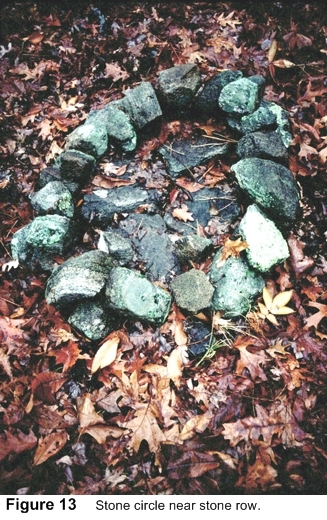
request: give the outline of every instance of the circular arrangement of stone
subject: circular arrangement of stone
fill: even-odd
[[[100,340],[117,327],[120,317],[146,321],[155,325],[165,323],[173,300],[184,312],[194,315],[205,310],[221,311],[224,317],[245,315],[264,286],[263,274],[289,257],[289,250],[282,233],[295,221],[299,213],[299,194],[293,175],[287,167],[287,148],[292,140],[287,112],[276,104],[263,99],[265,80],[260,76],[244,77],[240,71],[225,71],[218,73],[203,85],[196,65],[186,63],[160,72],[156,85],[145,82],[126,92],[124,98],[109,103],[103,109],[92,111],[84,122],[67,137],[65,149],[54,164],[41,172],[37,191],[30,196],[31,204],[38,215],[32,222],[15,233],[11,243],[13,258],[34,268],[37,263],[50,273],[45,292],[46,301],[63,312],[71,325],[91,340]],[[137,133],[160,119],[164,113],[176,115],[190,109],[203,120],[223,114],[229,126],[241,134],[236,151],[240,160],[230,168],[250,203],[237,229],[237,233],[249,246],[239,258],[229,257],[222,266],[219,250],[213,258],[209,274],[192,268],[182,274],[182,266],[202,261],[212,253],[212,240],[196,235],[196,221],[204,227],[215,220],[215,229],[224,232],[237,220],[240,210],[228,186],[200,189],[187,204],[187,209],[193,214],[194,222],[185,222],[175,219],[170,209],[160,213],[159,205],[161,196],[158,190],[135,185],[96,190],[84,196],[80,214],[82,220],[101,228],[98,249],[71,258],[56,267],[53,259],[54,255],[65,255],[74,242],[79,226],[73,198],[94,173],[97,161],[113,143],[126,153],[132,153],[137,147]],[[168,146],[164,145],[158,150],[170,178],[174,180],[214,158],[226,155],[231,145],[202,137],[177,139]],[[144,265],[145,275],[129,267],[135,260]],[[118,224],[112,225],[116,214],[125,216]],[[160,281],[169,287],[173,295],[154,282]],[[145,213],[136,212],[141,207],[146,209]]]

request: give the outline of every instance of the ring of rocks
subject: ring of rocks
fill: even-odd
[[[261,76],[243,77],[242,72],[227,70],[216,74],[203,84],[199,70],[194,63],[172,67],[159,73],[156,83],[144,82],[126,92],[122,99],[110,102],[103,109],[92,111],[84,122],[67,137],[65,148],[54,164],[41,172],[36,191],[29,198],[37,215],[35,219],[13,235],[11,245],[13,258],[33,269],[37,264],[51,273],[46,284],[45,296],[47,303],[60,310],[74,328],[91,340],[99,340],[115,329],[122,319],[148,322],[156,326],[164,324],[173,301],[185,314],[193,316],[209,309],[229,318],[245,315],[264,286],[263,274],[288,258],[289,252],[284,235],[299,215],[299,193],[292,173],[287,167],[287,149],[292,139],[287,112],[278,105],[264,99],[265,79]],[[215,234],[228,232],[239,217],[240,209],[233,193],[227,183],[211,188],[204,187],[190,194],[180,210],[162,209],[162,193],[153,186],[127,185],[112,188],[102,187],[84,196],[80,210],[75,209],[74,198],[94,174],[97,160],[102,157],[110,144],[118,147],[129,157],[137,147],[137,135],[160,121],[163,114],[174,117],[191,113],[204,121],[212,117],[225,119],[228,125],[240,135],[236,150],[239,161],[231,167],[248,208],[233,234],[247,243],[247,248],[238,256],[230,256],[223,262],[220,249],[214,254],[208,275],[193,266],[212,256]],[[194,168],[227,154],[234,144],[203,136],[190,139],[181,138],[160,147],[158,151],[163,161],[163,176],[177,183]],[[70,258],[59,265],[55,264],[53,257],[68,254],[78,233],[79,221],[93,223],[100,235],[98,248]],[[207,235],[197,234],[197,223],[207,230]],[[121,170],[127,174],[130,167],[126,164]],[[142,266],[142,272],[134,266]]]

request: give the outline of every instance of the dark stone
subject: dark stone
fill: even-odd
[[[155,121],[163,115],[155,92],[150,82],[143,82],[135,88],[127,91],[126,96],[117,102],[117,106],[126,112],[129,116],[137,129],[142,129],[147,125]]]
[[[59,168],[51,167],[47,167],[41,171],[38,179],[36,183],[36,188],[39,190],[43,188],[50,182],[58,181],[63,183],[68,190],[74,195],[80,188],[80,183],[71,181],[63,178]]]
[[[201,165],[216,157],[221,156],[226,154],[228,150],[228,145],[216,143],[202,136],[201,138],[185,139],[176,140],[170,145],[165,145],[159,148],[159,152],[167,168],[168,173],[171,178],[175,179],[180,176],[189,172],[190,169],[196,166]]]
[[[288,154],[287,149],[284,145],[279,135],[275,131],[259,132],[247,133],[238,143],[236,152],[240,158],[255,157],[265,159],[269,159],[285,163],[288,159]]]
[[[55,163],[55,167],[59,167],[61,175],[66,179],[76,182],[82,183],[86,183],[90,179],[94,172],[96,164],[96,161],[94,157],[90,155],[80,151],[74,150],[69,150],[63,152],[57,159]]]
[[[207,257],[213,248],[212,242],[208,239],[195,234],[191,234],[183,238],[178,239],[175,243],[176,253],[178,258],[181,263],[185,264],[193,262],[199,263]]]
[[[79,126],[70,134],[68,136],[66,140],[66,150],[72,149],[81,151],[94,157],[99,158],[107,151],[108,145],[108,138],[105,125],[98,121],[94,121],[93,123],[89,122]]]
[[[191,358],[193,358],[204,354],[208,349],[211,343],[212,333],[211,335],[211,330],[207,327],[200,321],[194,321],[188,328],[186,325],[186,332],[188,336],[189,340],[188,351]]]
[[[180,267],[173,244],[166,233],[166,225],[164,219],[158,215],[151,216],[142,214],[133,214],[126,219],[120,222],[119,230],[129,237],[133,244],[136,251],[138,261],[143,262],[146,273],[150,280],[155,281],[168,282],[174,274],[180,273]]]
[[[264,210],[271,219],[284,225],[292,223],[297,217],[299,213],[299,194],[296,182],[291,171],[285,167],[272,161],[258,158],[247,158],[239,161],[231,167],[241,188]]]
[[[100,238],[98,244],[98,249],[107,253],[113,258],[116,259],[120,266],[124,266],[128,264],[132,261],[134,255],[134,251],[130,240],[111,230],[101,231]]]
[[[109,315],[108,314],[100,303],[92,301],[86,301],[79,303],[68,319],[68,323],[75,328],[89,339],[95,341],[102,339],[110,332],[114,329],[116,325],[114,317]]]
[[[158,82],[158,96],[160,101],[167,110],[176,110],[180,112],[187,108],[192,101],[201,84],[201,78],[200,73],[195,64],[186,64],[184,65],[178,65],[162,71],[159,73]]]
[[[86,121],[95,124],[101,124],[105,125],[109,141],[109,143],[120,146],[123,152],[131,152],[135,150],[137,142],[137,136],[131,120],[128,114],[125,113],[122,108],[120,110],[118,102],[113,102],[106,105],[103,109],[91,112]]]
[[[217,102],[222,89],[229,83],[242,77],[242,71],[226,70],[215,75],[207,82],[206,82],[202,90],[197,96],[195,100],[195,109],[201,118],[207,120],[218,113],[218,107]]]
[[[131,186],[126,186],[110,189],[112,190],[98,190],[91,194],[85,195],[83,204],[81,210],[82,215],[84,219],[88,220],[97,225],[108,225],[114,216],[115,214],[128,213],[136,209],[142,205],[148,204],[156,201],[156,191],[152,189],[144,189],[135,185]]]

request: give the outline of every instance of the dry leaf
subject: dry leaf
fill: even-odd
[[[95,373],[97,370],[105,367],[109,365],[114,362],[117,356],[117,351],[120,340],[117,334],[112,337],[103,343],[103,344],[96,353],[92,363],[91,374]]]
[[[318,312],[306,319],[306,323],[304,327],[306,330],[313,326],[316,329],[323,318],[327,317],[327,305],[311,301],[306,304],[307,305],[318,309]]]
[[[270,64],[273,61],[277,51],[278,47],[277,41],[274,39],[273,39],[269,48],[268,55],[268,60]]]
[[[221,251],[221,255],[217,264],[217,267],[221,266],[224,264],[228,257],[232,256],[233,257],[239,257],[241,252],[249,247],[247,243],[240,238],[234,241],[228,238],[225,242]]]
[[[102,425],[97,424],[97,425],[90,426],[84,429],[83,430],[83,435],[87,433],[93,437],[99,444],[105,444],[107,437],[119,438],[124,432],[124,430],[120,428],[112,426]]]
[[[20,453],[24,451],[33,449],[37,443],[37,439],[32,430],[27,434],[22,433],[20,430],[16,430],[16,434],[12,434],[9,430],[0,435],[0,460],[2,460],[10,453]]]
[[[126,70],[122,69],[118,63],[119,62],[114,62],[116,63],[106,63],[106,69],[105,67],[104,77],[107,78],[111,78],[113,82],[115,82],[119,80],[125,81],[129,76],[129,74]]]
[[[183,369],[184,364],[188,363],[188,359],[187,348],[186,346],[179,346],[173,350],[170,355],[167,362],[168,377],[173,380],[177,387],[179,385],[180,379],[182,375]]]
[[[81,353],[76,342],[69,340],[68,345],[62,346],[57,350],[49,350],[48,355],[56,357],[56,364],[63,364],[63,372],[66,372],[70,368],[74,366]]]
[[[150,452],[157,452],[159,449],[162,442],[166,441],[166,437],[158,425],[156,415],[152,407],[148,404],[140,405],[140,409],[136,410],[134,418],[132,420],[122,423],[122,426],[131,430],[132,432],[129,445],[137,452],[142,441],[146,440],[149,446]]]
[[[188,207],[184,204],[182,204],[181,208],[175,208],[172,212],[173,217],[174,217],[185,222],[190,221],[194,221],[194,218],[192,217],[192,213],[190,213]]]
[[[211,411],[208,411],[204,414],[196,416],[187,421],[182,430],[179,437],[181,441],[189,440],[197,433],[203,433],[209,425],[213,415]]]
[[[55,432],[51,433],[45,437],[41,437],[38,442],[38,446],[34,456],[34,460],[33,462],[34,466],[40,465],[51,457],[58,453],[65,445],[69,437],[66,431],[60,430],[59,432]]]
[[[284,59],[280,59],[276,61],[271,62],[276,66],[274,67],[283,68],[289,68],[294,67],[297,65],[292,62],[288,60]]]
[[[77,403],[78,414],[79,420],[80,428],[86,428],[94,425],[103,423],[105,422],[102,416],[101,416],[96,412],[93,404],[88,394],[84,397],[78,397],[76,401]]]
[[[285,315],[290,314],[296,312],[285,305],[290,301],[294,290],[284,291],[278,294],[273,298],[267,287],[264,287],[263,292],[263,298],[265,305],[258,301],[259,311],[258,316],[262,319],[268,319],[272,323],[277,326],[279,325],[275,315]]]

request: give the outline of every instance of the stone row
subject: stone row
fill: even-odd
[[[215,75],[202,86],[200,72],[193,63],[174,67],[160,72],[156,85],[145,82],[126,92],[124,97],[90,113],[85,122],[67,137],[65,149],[54,165],[41,171],[36,192],[29,198],[38,217],[14,234],[11,245],[13,258],[33,268],[36,264],[51,272],[46,288],[46,301],[60,309],[74,327],[92,340],[98,340],[114,329],[125,316],[159,325],[166,320],[173,297],[154,282],[160,281],[169,286],[176,303],[184,312],[195,315],[209,308],[230,317],[246,314],[255,298],[262,290],[264,284],[263,275],[290,255],[283,234],[299,216],[299,195],[293,175],[287,167],[287,148],[292,139],[286,110],[263,99],[265,80],[260,76],[244,77],[240,71],[224,71]],[[231,128],[241,135],[236,148],[239,161],[232,166],[233,173],[249,205],[235,233],[250,245],[240,258],[229,257],[222,265],[220,249],[213,258],[209,276],[193,268],[181,274],[183,264],[190,267],[208,257],[213,249],[212,240],[196,235],[196,222],[206,227],[214,220],[217,232],[227,232],[230,224],[236,220],[240,210],[228,185],[211,189],[203,188],[187,204],[187,209],[193,214],[194,222],[183,222],[176,220],[170,210],[160,213],[160,191],[136,186],[125,186],[108,190],[103,189],[84,195],[80,218],[101,228],[98,249],[71,258],[54,268],[53,256],[66,254],[73,245],[80,227],[75,201],[81,189],[94,175],[97,160],[113,145],[130,155],[136,148],[138,134],[160,120],[163,115],[192,115],[201,120],[224,117]],[[168,176],[174,180],[210,160],[228,154],[231,145],[218,143],[205,137],[177,140],[158,149]],[[142,264],[147,276],[129,267],[136,262]],[[112,226],[116,214],[126,216],[117,226]],[[134,213],[140,207],[147,208],[147,213]]]

